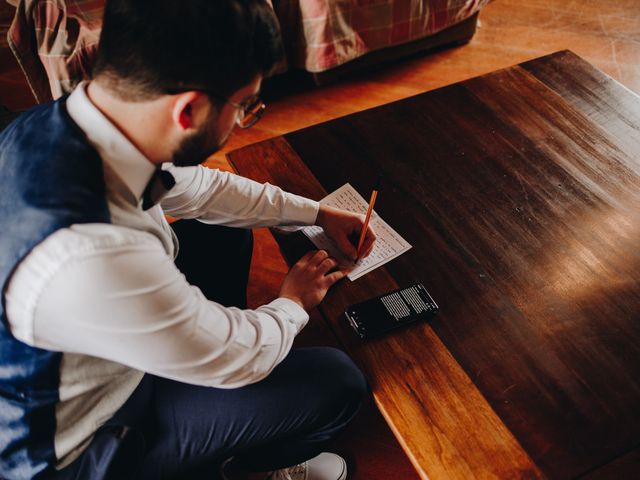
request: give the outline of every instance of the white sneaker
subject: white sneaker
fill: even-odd
[[[301,464],[272,472],[268,479],[271,480],[346,480],[347,476],[347,466],[345,460],[338,455],[331,453],[325,452]]]
[[[324,452],[309,460],[298,465],[278,470],[270,473],[265,480],[346,480],[347,476],[347,468],[345,460],[338,455],[331,453]],[[225,474],[225,468],[232,459],[231,458],[223,463],[221,470],[221,475],[224,480],[232,480]]]

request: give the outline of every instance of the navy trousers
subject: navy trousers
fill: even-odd
[[[257,471],[274,470],[299,463],[322,452],[337,434],[345,428],[356,413],[367,390],[366,382],[361,372],[343,352],[332,348],[317,347],[293,349],[265,380],[235,390],[196,386],[147,375],[126,403],[99,431],[83,455],[68,467],[47,477],[58,479],[215,479],[221,462],[233,455],[250,469]],[[181,248],[176,264],[191,283],[199,286],[208,298],[228,306],[246,307],[246,289],[252,246],[252,236],[249,230],[204,225],[196,221],[180,221],[172,225],[179,237]]]

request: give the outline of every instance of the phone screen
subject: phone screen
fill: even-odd
[[[361,338],[367,338],[374,337],[419,320],[425,320],[433,317],[438,311],[438,306],[422,284],[418,283],[408,287],[396,290],[384,295],[350,306],[345,312],[346,317]]]

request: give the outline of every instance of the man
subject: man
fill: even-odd
[[[0,242],[0,278],[3,294],[0,331],[0,478],[215,478],[220,464],[222,478],[335,480],[346,478],[346,466],[339,456],[321,452],[355,415],[367,386],[360,372],[343,353],[329,348],[290,349],[293,339],[309,319],[306,312],[320,302],[329,287],[345,275],[325,251],[310,252],[291,268],[275,301],[254,310],[245,309],[245,290],[251,249],[250,226],[320,224],[350,258],[357,256],[352,240],[362,228],[363,216],[321,206],[310,200],[233,175],[195,166],[223,144],[235,125],[252,126],[264,108],[257,96],[262,79],[279,61],[282,49],[274,14],[263,0],[112,0],[107,2],[93,82],[81,84],[70,96],[27,112],[0,135],[0,220],[3,232]],[[368,230],[363,255],[370,253],[375,235]],[[164,213],[187,220],[168,226]]]

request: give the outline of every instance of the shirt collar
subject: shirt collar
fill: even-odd
[[[96,149],[104,162],[108,164],[139,200],[157,167],[139,151],[125,136],[91,101],[86,92],[87,82],[81,82],[67,99],[67,109],[71,118],[85,134],[88,140]]]

